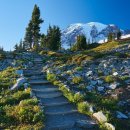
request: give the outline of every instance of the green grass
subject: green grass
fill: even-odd
[[[10,67],[5,70],[1,72],[0,73],[0,129],[17,129],[24,130],[37,129],[39,130],[43,128],[44,126],[43,122],[44,122],[45,117],[43,112],[38,105],[38,100],[36,99],[31,99],[30,96],[30,90],[32,89],[28,88],[25,92],[25,90],[21,88],[20,90],[10,91],[8,88],[13,85],[16,81],[17,76],[18,77],[15,73],[15,71],[19,68],[12,68]]]

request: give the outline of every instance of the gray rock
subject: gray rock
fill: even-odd
[[[104,123],[107,122],[107,117],[102,113],[104,112],[100,111],[98,112],[93,114],[93,117],[97,119],[100,123]]]
[[[98,85],[102,85],[103,84],[103,80],[98,80],[97,83],[98,81]]]
[[[104,126],[109,130],[115,130],[115,128],[112,124],[108,123],[105,123]]]
[[[16,74],[19,75],[23,75],[23,70],[16,70]]]
[[[104,91],[104,87],[97,87],[97,90],[100,92]]]
[[[22,77],[18,79],[17,80],[17,81],[15,85],[12,85],[14,86],[10,89],[13,90],[14,90],[22,86],[23,85],[25,85],[23,84],[27,82],[27,79],[23,77]]]
[[[118,85],[119,87],[119,83],[113,83],[109,86],[108,87],[108,88],[113,90],[117,88]]]
[[[95,87],[91,85],[89,86],[88,86],[85,88],[89,91],[95,90],[94,89]]]
[[[117,76],[118,74],[118,72],[114,72],[113,75],[113,76]]]
[[[126,115],[119,111],[117,111],[116,110],[117,118],[122,119],[128,119],[128,117]]]
[[[90,76],[94,73],[92,71],[88,71],[86,75],[86,76]]]
[[[98,83],[96,82],[98,81],[92,80],[90,84],[92,85],[96,85]]]

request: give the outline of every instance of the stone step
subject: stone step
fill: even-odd
[[[77,112],[72,112],[74,113],[62,114],[64,115],[58,114],[50,114],[46,115],[46,119],[45,123],[48,128],[55,126],[64,126],[66,124],[73,124],[72,127],[74,127],[74,125],[75,125],[77,121],[82,120],[88,120],[89,122],[89,120],[95,123],[95,121],[92,121],[89,117],[84,115]]]
[[[62,92],[60,90],[56,90],[48,91],[47,88],[45,92],[44,90],[39,91],[35,91],[33,92],[37,95],[44,95],[47,94],[45,95],[49,94],[60,93]]]
[[[39,76],[43,75],[43,72],[39,72],[41,73],[24,73],[24,76],[27,77],[35,76]]]
[[[44,94],[38,95],[40,94],[36,95],[38,98],[56,98],[62,96],[62,93],[58,92],[57,93],[51,94],[46,94],[42,95]]]
[[[72,129],[74,126],[75,125],[74,122],[69,122],[69,123],[61,125],[56,125],[48,127],[44,127],[46,128],[43,130],[68,130],[66,129],[71,130],[72,130]],[[81,129],[76,129],[79,130]]]
[[[42,104],[46,107],[49,107],[58,106],[56,107],[69,104],[70,103],[66,101],[66,102],[53,103],[49,104],[51,103],[46,104]]]
[[[30,80],[29,84],[30,83],[32,85],[47,84],[50,83],[49,81],[45,80]]]
[[[56,97],[52,99],[50,98],[42,99],[44,98],[40,99],[41,101],[44,105],[49,104],[57,103],[64,102],[68,102],[68,100],[63,96],[59,96],[61,97]]]
[[[45,109],[45,113],[58,114],[66,114],[70,113],[77,112],[76,106],[68,103],[69,104],[65,104],[58,106],[53,106],[49,107],[51,106],[46,106]]]
[[[39,89],[35,88],[37,89],[31,89],[35,92],[41,92],[45,93],[46,91],[46,93],[51,92],[58,92],[60,90],[57,88],[50,88],[44,87]]]
[[[41,80],[46,78],[46,75],[44,75],[34,76],[36,75],[29,77],[29,80]]]
[[[37,90],[52,89],[55,89],[53,88],[57,89],[58,87],[55,86],[50,83],[46,83],[48,84],[37,84],[31,85],[31,88]]]
[[[76,113],[79,111],[77,110],[69,110],[71,111],[59,112],[46,112],[44,113],[48,116],[49,115],[61,115],[59,116],[66,115]]]

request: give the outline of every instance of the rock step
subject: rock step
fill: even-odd
[[[46,115],[46,119],[45,123],[47,127],[57,126],[61,125],[70,124],[75,124],[77,121],[82,120],[88,120],[92,122],[96,122],[94,121],[92,121],[89,117],[84,115],[77,112],[72,112],[74,113],[62,114],[63,115],[59,114],[48,114]]]
[[[51,98],[56,98],[62,96],[63,94],[59,92],[51,94],[46,94],[42,95],[44,94],[38,95],[40,94],[36,95],[38,98],[45,98],[43,99],[48,98],[46,99]]]
[[[64,102],[68,102],[68,101],[65,97],[61,96],[60,97],[56,97],[52,99],[50,98],[42,99],[44,98],[40,99],[42,103],[46,105],[46,104],[50,104]]]
[[[41,95],[46,95],[44,94],[48,95],[46,94],[51,94],[62,93],[60,92],[62,91],[58,90],[53,91],[55,90],[51,91],[47,91],[41,90],[43,91],[34,91],[35,94],[40,96]]]
[[[42,75],[38,76],[32,76],[28,78],[31,80],[41,80],[46,78],[46,76],[45,75]]]
[[[60,106],[65,105],[70,103],[68,102],[60,102],[58,103],[53,103],[49,104],[51,103],[47,104],[42,104],[46,107],[51,107],[56,106]]]
[[[50,83],[46,84],[40,84],[36,85],[38,84],[35,85],[35,84],[31,86],[33,90],[34,89],[37,90],[35,89],[39,90],[43,90],[49,88],[47,89],[57,88],[59,88],[55,86]]]
[[[51,115],[55,115],[53,116],[57,115],[61,115],[60,116],[71,114],[76,113],[79,111],[77,110],[68,110],[70,111],[58,112],[45,112],[45,113],[46,116]]]
[[[70,113],[77,110],[75,105],[70,104],[68,103],[69,104],[64,104],[57,107],[58,106],[53,106],[49,107],[51,106],[46,106],[45,109],[45,113],[66,113],[70,112]]]
[[[56,125],[48,127],[47,127],[43,130],[68,130],[66,129],[71,130],[75,130],[71,128],[75,127],[74,126],[74,122],[71,122],[66,124],[60,125]],[[81,129],[76,129],[79,130]]]
[[[29,84],[30,83],[32,85],[47,84],[50,83],[49,81],[45,80],[30,80]]]
[[[43,88],[37,89],[31,89],[35,92],[44,92],[42,93],[49,92],[59,92],[59,89],[57,88],[50,88],[46,87],[46,89],[44,86]]]
[[[40,73],[24,73],[25,78],[26,77],[37,76],[41,75],[39,76],[43,75],[43,72]]]

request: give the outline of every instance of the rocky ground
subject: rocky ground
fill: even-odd
[[[18,54],[8,55],[6,59],[0,64],[6,64],[1,66],[1,71],[9,66],[16,67],[21,67],[19,71],[15,72],[20,75],[24,71],[24,76],[28,78],[32,89],[32,97],[37,97],[40,103],[39,104],[44,111],[46,116],[45,125],[45,129],[60,130],[65,129],[70,130],[91,129],[89,128],[96,129],[104,129],[104,127],[108,129],[117,130],[130,130],[130,57],[130,53],[129,44],[125,44],[121,46],[117,46],[109,50],[109,49],[96,53],[94,51],[99,51],[100,47],[95,49],[91,51],[91,55],[85,52],[76,52],[66,51],[55,53],[51,52],[38,54],[29,52]],[[18,84],[24,80],[22,79],[18,79],[16,85],[13,89],[21,84]],[[80,98],[82,96],[83,100],[76,102],[74,97]],[[98,54],[98,57],[94,56]]]
[[[60,81],[69,89],[74,93],[79,93],[85,95],[86,99],[85,101],[89,102],[93,108],[93,113],[100,111],[105,111],[103,112],[107,115],[108,113],[108,122],[114,124],[116,128],[125,130],[129,130],[130,128],[129,122],[130,122],[130,90],[130,59],[129,57],[121,57],[114,54],[120,53],[121,55],[122,56],[127,53],[128,55],[130,52],[128,44],[123,46],[116,49],[109,51],[110,55],[108,55],[105,57],[96,59],[92,61],[84,60],[80,64],[72,63],[67,63],[58,61],[56,62],[50,60],[43,69],[48,73],[52,74],[51,73],[56,75],[56,81]],[[94,101],[96,97],[98,101]]]

